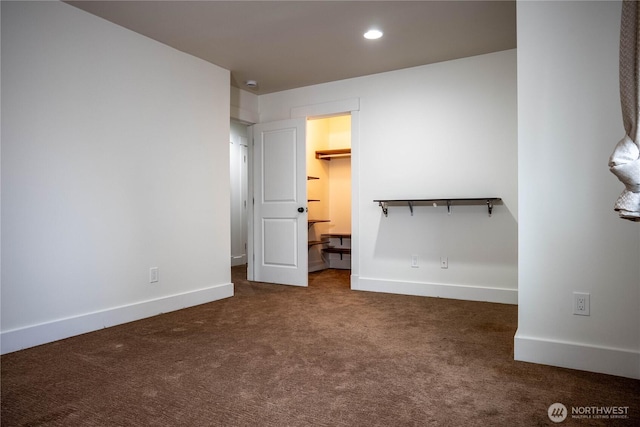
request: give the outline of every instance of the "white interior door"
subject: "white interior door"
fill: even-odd
[[[308,230],[307,211],[305,119],[301,118],[254,125],[254,141],[254,171],[253,175],[254,179],[254,281],[301,286],[308,286],[308,251],[307,240]]]

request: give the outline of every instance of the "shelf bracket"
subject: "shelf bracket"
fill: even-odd
[[[387,202],[379,201],[379,205],[381,208],[386,218],[388,215],[388,206]]]
[[[489,217],[491,217],[493,208],[493,201],[490,199],[487,200],[488,213]]]
[[[412,201],[408,201],[408,205],[411,213],[411,216],[413,216],[413,203]]]
[[[447,209],[449,216],[451,213],[451,200],[447,200]]]

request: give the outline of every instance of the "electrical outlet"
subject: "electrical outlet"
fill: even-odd
[[[448,257],[441,257],[440,260],[440,267],[443,269],[448,269]]]
[[[414,268],[418,268],[418,256],[416,255],[412,255],[411,258],[411,267]]]
[[[149,271],[149,283],[155,283],[159,281],[159,268],[157,267],[151,267]]]
[[[590,316],[590,294],[581,292],[574,292],[573,295],[574,299],[573,306],[573,314],[577,315]]]

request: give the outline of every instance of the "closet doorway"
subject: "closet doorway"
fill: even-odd
[[[331,268],[350,269],[351,288],[358,289],[358,204],[353,201],[358,199],[358,172],[357,151],[359,136],[359,106],[357,98],[328,105],[301,107],[292,112],[293,118],[256,124],[249,128],[249,200],[255,201],[249,205],[247,268],[247,279],[253,281],[300,286],[308,286],[308,272]],[[340,162],[346,167],[348,179],[337,180],[341,175],[335,165]],[[325,130],[319,136],[307,138],[308,129],[313,132],[317,128]],[[326,181],[316,189],[309,187],[322,181]]]
[[[248,142],[249,138],[248,125],[232,120],[230,123],[230,202],[231,266],[247,265],[248,241]]]
[[[351,187],[351,114],[345,114],[319,118],[308,118],[306,129],[306,148],[308,227],[309,252],[308,257],[308,271],[313,272],[327,268],[351,270]]]

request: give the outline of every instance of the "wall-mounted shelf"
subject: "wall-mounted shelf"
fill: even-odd
[[[349,147],[344,149],[319,150],[316,151],[316,159],[328,160],[329,162],[333,158],[347,158],[351,156],[351,150]]]
[[[344,255],[349,254],[351,254],[351,249],[349,248],[338,248],[330,246],[325,248],[322,251],[326,253],[333,253],[340,254],[340,259],[342,260]]]
[[[501,201],[501,198],[493,197],[489,197],[485,198],[462,198],[440,199],[412,199],[390,200],[373,200],[377,202],[381,208],[385,216],[388,216],[388,206],[408,206],[412,216],[413,214],[413,206],[424,206],[428,205],[437,206],[440,204],[446,204],[448,213],[451,213],[451,206],[456,205],[476,205],[486,203],[489,216],[491,216],[494,203]]]
[[[308,176],[307,175],[307,180],[318,180],[319,178],[320,177]]]
[[[340,244],[342,247],[343,243],[343,239],[351,239],[351,233],[326,233],[321,235],[321,238],[326,239],[335,238],[339,238],[340,240]]]
[[[321,238],[329,241],[329,246],[322,249],[323,253],[332,253],[340,255],[340,260],[343,260],[343,256],[351,253],[351,246],[350,242],[351,238],[351,233],[326,233],[321,235]],[[331,246],[332,239],[339,239],[339,246]],[[345,243],[344,240],[349,240],[348,246],[345,247]]]

